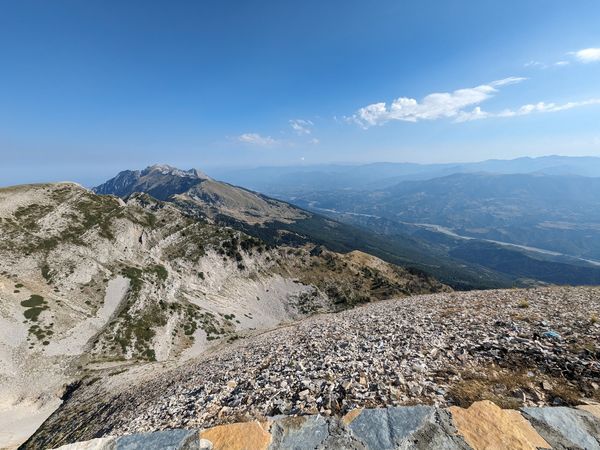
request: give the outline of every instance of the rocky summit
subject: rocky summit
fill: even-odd
[[[154,360],[166,363],[189,360],[211,348],[241,339],[248,333],[265,330],[321,312],[341,311],[362,303],[393,297],[452,290],[425,273],[393,265],[358,250],[342,254],[308,241],[300,245],[274,245],[235,228],[218,223],[199,209],[191,210],[173,202],[163,202],[145,193],[133,193],[125,199],[94,193],[72,182],[21,186],[0,189],[0,393],[0,446],[22,442],[70,395],[75,386],[91,383],[100,376],[114,376]],[[169,168],[152,168],[162,176],[199,181],[198,171],[172,174]]]
[[[420,404],[425,405],[466,407],[478,400],[489,400],[505,408],[552,406],[559,407],[592,404],[600,400],[600,367],[597,343],[600,338],[600,288],[553,287],[543,289],[488,291],[434,294],[373,303],[335,314],[318,315],[214,349],[198,360],[172,367],[154,364],[82,383],[69,398],[42,426],[24,448],[55,446],[105,435],[114,436],[179,428],[206,428],[237,421],[268,420],[279,415],[294,416],[317,415],[327,418],[343,417],[357,409]]]

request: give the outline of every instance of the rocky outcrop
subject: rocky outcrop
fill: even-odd
[[[555,405],[570,406],[600,401],[598,347],[600,327],[593,312],[599,310],[600,288],[555,288],[542,289],[443,293],[372,303],[339,313],[319,315],[271,331],[249,336],[169,371],[157,373],[153,364],[132,374],[125,373],[112,376],[109,383],[101,380],[90,386],[82,386],[38,431],[33,442],[52,445],[107,434],[117,435],[175,428],[206,428],[242,420],[251,421],[279,415],[320,415],[326,418],[345,416],[348,422],[357,408],[396,407],[412,404],[467,407],[478,400],[490,400],[505,408]],[[413,409],[412,418],[427,421],[430,413],[421,406]],[[510,426],[511,415],[500,415],[506,428]],[[492,414],[489,424],[503,423]],[[430,424],[427,433],[440,436]],[[317,429],[323,426],[318,420],[312,424]],[[467,416],[473,416],[478,410],[468,410]],[[371,413],[365,413],[355,427]]]
[[[346,309],[363,302],[418,293],[444,291],[448,288],[430,277],[365,256],[358,263],[348,260],[352,257],[325,250],[313,252],[314,244],[300,247],[274,246],[204,217],[191,216],[173,204],[159,201],[146,194],[132,194],[126,201],[112,196],[97,195],[74,183],[23,185],[0,190],[0,445],[29,436],[59,403],[65,385],[77,380],[83,387],[134,369],[143,363],[187,360],[216,345],[225,345],[255,331],[269,329],[316,313]],[[171,168],[156,167],[142,177],[156,181],[174,176]],[[15,431],[11,411],[18,407],[33,419]],[[181,182],[210,182],[195,170],[175,173]]]
[[[102,439],[62,446],[59,450],[132,450],[136,449],[157,450],[302,450],[306,449],[353,450],[391,450],[395,449],[434,450],[505,450],[573,449],[600,450],[600,419],[589,413],[569,408],[529,408],[522,410],[504,410],[488,401],[474,403],[469,409],[454,407],[447,409],[424,406],[355,410],[343,418],[316,416],[294,417],[275,417],[261,422],[255,421],[225,425],[201,430],[174,430]]]

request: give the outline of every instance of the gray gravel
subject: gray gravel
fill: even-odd
[[[414,404],[431,404],[442,406],[462,403],[460,385],[477,386],[492,379],[486,393],[517,402],[516,406],[562,405],[599,397],[600,361],[600,287],[571,288],[555,287],[527,290],[481,291],[427,295],[374,303],[341,313],[318,316],[237,342],[197,362],[163,373],[140,385],[106,388],[101,382],[80,390],[37,432],[42,434],[60,430],[77,440],[109,433],[115,435],[172,428],[200,428],[222,423],[282,414],[304,414],[341,415],[354,408]],[[69,425],[71,431],[60,427],[66,420],[79,422]],[[517,386],[502,380],[506,374]]]

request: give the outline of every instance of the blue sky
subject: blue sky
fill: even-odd
[[[133,1],[2,1],[0,28],[0,184],[67,179],[93,184],[124,168],[138,168],[157,162],[208,170],[212,167],[385,161],[444,162],[552,154],[600,155],[600,1],[569,2],[548,0],[492,1],[322,1]]]

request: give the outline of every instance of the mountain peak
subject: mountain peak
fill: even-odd
[[[159,173],[162,175],[170,175],[178,177],[191,178],[206,179],[210,178],[203,172],[197,169],[193,168],[188,170],[184,170],[171,166],[167,164],[155,164],[150,166],[149,166],[141,172],[141,176],[145,176],[154,173]]]
[[[115,177],[103,184],[94,188],[93,191],[99,194],[111,194],[121,197],[125,197],[135,192],[145,192],[160,200],[165,200],[172,195],[183,193],[192,187],[207,180],[212,180],[206,175],[197,169],[183,170],[164,164],[158,164],[146,167],[143,171],[136,170],[126,170],[121,172]]]

